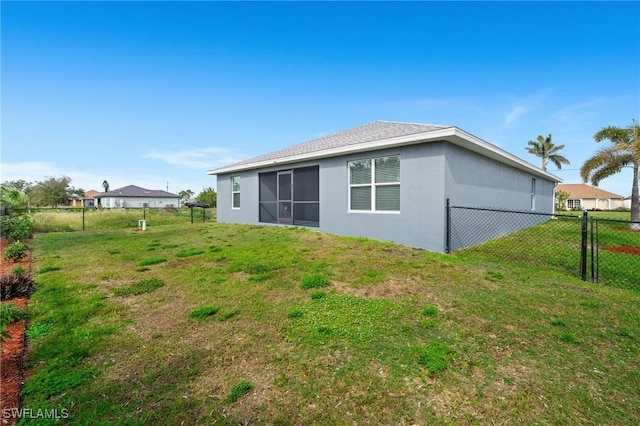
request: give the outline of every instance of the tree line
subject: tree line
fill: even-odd
[[[85,190],[81,188],[76,188],[71,185],[72,180],[67,176],[62,176],[58,177],[48,177],[44,180],[33,183],[22,180],[4,181],[0,187],[2,203],[6,206],[9,200],[12,206],[15,200],[21,199],[27,208],[32,207],[57,207],[61,205],[68,205],[69,200],[80,197],[81,198],[85,196]],[[217,201],[217,193],[212,187],[206,187],[197,195],[196,199],[206,202],[211,206],[215,208]],[[183,203],[194,197],[195,192],[189,189],[178,192]],[[107,180],[104,180],[102,185],[106,193],[110,190],[110,186]]]

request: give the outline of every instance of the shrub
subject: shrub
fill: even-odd
[[[28,296],[35,291],[35,283],[31,277],[27,275],[10,275],[0,277],[0,300],[7,300],[19,297]]]
[[[13,262],[17,262],[22,260],[27,256],[28,248],[27,244],[20,241],[16,241],[5,249],[4,256],[5,260],[9,260]]]
[[[11,242],[29,239],[33,231],[34,225],[33,221],[27,215],[13,216],[9,216],[3,215],[0,219],[0,231],[7,241]]]
[[[303,278],[301,282],[301,288],[306,289],[326,287],[331,284],[330,280],[324,275],[311,275]]]
[[[242,381],[235,385],[234,385],[230,393],[225,399],[225,402],[229,403],[233,403],[237,401],[240,397],[245,395],[253,389],[253,383],[245,381]]]
[[[12,336],[6,331],[6,327],[10,324],[21,320],[26,318],[26,311],[20,309],[10,302],[6,304],[0,304],[0,340],[4,341],[6,338],[10,338]]]
[[[22,275],[26,274],[26,270],[24,267],[20,266],[17,266],[11,269],[11,275]]]
[[[0,304],[0,322],[2,326],[5,326],[23,319],[26,318],[26,311],[19,308],[12,303],[8,303],[4,304]]]
[[[209,316],[213,315],[218,311],[218,307],[212,306],[204,306],[193,310],[188,313],[188,316],[194,318],[205,318]]]

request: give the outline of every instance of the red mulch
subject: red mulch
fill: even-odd
[[[613,252],[624,253],[629,254],[640,255],[640,247],[636,247],[616,246],[601,246],[600,249]]]
[[[0,362],[1,379],[0,380],[0,413],[5,413],[5,409],[20,409],[20,392],[22,384],[23,374],[23,360],[25,353],[25,339],[24,335],[26,327],[26,322],[25,320],[8,325],[6,330],[11,337],[3,340],[1,345]],[[4,249],[7,244],[5,240],[1,238],[0,247],[0,275],[10,275],[12,269],[17,266],[21,266],[29,273],[31,273],[31,267],[30,256],[19,262],[14,263],[4,259]],[[22,309],[27,308],[27,297],[23,297],[1,302],[3,303],[12,303]],[[13,418],[5,419],[3,415],[2,425],[12,425],[17,423],[17,419]]]

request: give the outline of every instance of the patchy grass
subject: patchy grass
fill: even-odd
[[[113,293],[117,296],[125,297],[134,295],[138,295],[151,292],[159,288],[164,286],[166,284],[161,280],[156,278],[147,279],[135,282],[128,286],[123,287],[114,289]]]
[[[70,424],[438,424],[494,422],[504,424],[635,424],[640,416],[640,320],[638,292],[583,282],[570,275],[552,270],[554,262],[536,266],[491,255],[480,247],[448,256],[360,238],[344,238],[303,229],[203,223],[151,226],[143,233],[126,229],[96,232],[36,234],[33,271],[42,271],[47,264],[61,266],[55,273],[37,273],[38,289],[30,299],[29,337],[32,348],[26,363],[31,372],[23,391],[24,407],[35,409],[69,408]],[[162,289],[141,292],[138,297],[112,297],[117,290],[128,289],[133,294],[151,247],[155,258],[167,259],[159,266],[143,272],[164,283]],[[212,320],[197,321],[189,316],[195,307],[219,307]],[[306,281],[323,284],[301,288]],[[181,258],[176,253],[199,253]]]
[[[215,314],[218,312],[219,308],[215,306],[202,306],[204,307],[197,308],[193,310],[188,313],[188,316],[192,318],[206,318]]]

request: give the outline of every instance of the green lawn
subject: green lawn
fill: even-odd
[[[640,293],[631,290],[582,282],[574,274],[559,272],[554,266],[495,258],[480,247],[447,256],[361,238],[343,238],[303,229],[188,222],[151,226],[144,232],[122,229],[36,235],[33,270],[39,287],[31,299],[29,377],[23,391],[25,409],[68,409],[73,424],[267,424],[282,425],[510,423],[541,424],[637,424],[640,420]]]

